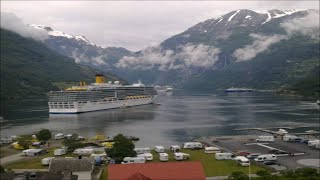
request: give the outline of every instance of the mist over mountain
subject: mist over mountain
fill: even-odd
[[[255,88],[270,89],[289,86],[305,77],[309,72],[319,67],[318,59],[319,55],[319,10],[290,10],[284,11],[276,9],[262,12],[242,9],[230,12],[217,18],[209,19],[193,26],[183,32],[165,40],[157,46],[147,48],[138,52],[131,52],[124,48],[112,47],[101,47],[89,41],[83,36],[76,36],[57,31],[50,27],[35,25],[30,26],[36,29],[42,29],[48,32],[49,37],[43,41],[48,47],[62,54],[74,58],[77,63],[88,65],[97,69],[114,73],[131,82],[141,80],[147,84],[173,85],[177,87],[201,89],[201,88],[214,89],[226,88],[232,86],[243,86]]]

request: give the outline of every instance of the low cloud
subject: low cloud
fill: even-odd
[[[254,39],[253,43],[249,45],[247,45],[243,48],[236,49],[233,54],[234,57],[237,58],[237,61],[246,61],[256,57],[258,54],[266,50],[273,44],[280,42],[280,41],[289,38],[285,35],[280,35],[278,34],[270,36],[266,36],[257,34],[250,34],[249,36]]]
[[[188,45],[178,47],[176,52],[169,50],[162,50],[160,46],[155,47],[151,47],[144,50],[140,56],[136,57],[128,57],[126,56],[119,60],[115,67],[121,68],[144,69],[151,69],[158,66],[158,69],[164,71],[174,69],[179,69],[187,67],[201,67],[210,68],[218,59],[218,55],[221,51],[219,49],[214,47],[200,44],[199,45],[187,44]]]
[[[236,49],[233,54],[237,61],[245,61],[250,60],[256,57],[260,53],[268,49],[271,45],[279,42],[282,40],[288,39],[296,34],[301,34],[309,37],[313,39],[319,40],[319,11],[315,10],[310,12],[305,16],[300,18],[296,18],[285,22],[280,26],[286,31],[285,35],[276,34],[271,36],[268,36],[256,34],[250,34],[250,37],[254,39],[253,44],[247,45],[243,48]]]
[[[11,31],[12,31],[22,36],[27,38],[31,38],[35,40],[42,41],[46,40],[49,36],[47,32],[46,31],[32,28],[22,22],[22,20],[18,18],[15,14],[11,13],[1,12],[1,28]]]
[[[76,50],[72,52],[72,56],[75,60],[76,63],[90,63],[96,66],[105,65],[107,65],[106,61],[105,63],[106,55],[104,56],[100,55],[102,56],[92,57],[87,57],[85,54],[81,53],[78,52],[78,49],[76,49]]]
[[[289,36],[290,36],[297,33],[299,34],[299,33],[306,36],[309,36],[314,39],[319,39],[319,11],[314,10],[314,11],[309,12],[306,16],[288,21],[280,25],[282,26],[286,31]]]

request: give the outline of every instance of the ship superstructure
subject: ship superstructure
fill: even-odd
[[[75,113],[79,113],[102,110],[117,108],[134,106],[148,104],[152,103],[157,97],[157,93],[153,86],[145,86],[141,83],[136,83],[132,85],[121,85],[118,81],[105,83],[105,77],[101,74],[97,74],[95,83],[88,85],[84,82],[80,82],[80,86],[74,86],[65,90],[61,91],[49,91],[49,113],[59,113],[64,114]]]

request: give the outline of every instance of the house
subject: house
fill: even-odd
[[[77,175],[78,177],[78,179],[91,179],[91,174],[93,170],[94,165],[92,160],[89,158],[54,158],[53,160],[52,158],[49,168],[49,172],[56,173],[62,173],[66,171],[73,173],[70,175]]]
[[[108,180],[160,180],[158,179],[165,180],[205,180],[205,176],[203,168],[201,162],[197,161],[193,161],[189,162],[165,162],[167,163],[159,162],[155,163],[133,164],[115,164],[107,166],[108,174]]]

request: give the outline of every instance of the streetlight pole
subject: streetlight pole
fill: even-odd
[[[249,180],[251,180],[251,162],[249,160],[249,176],[248,174]]]

